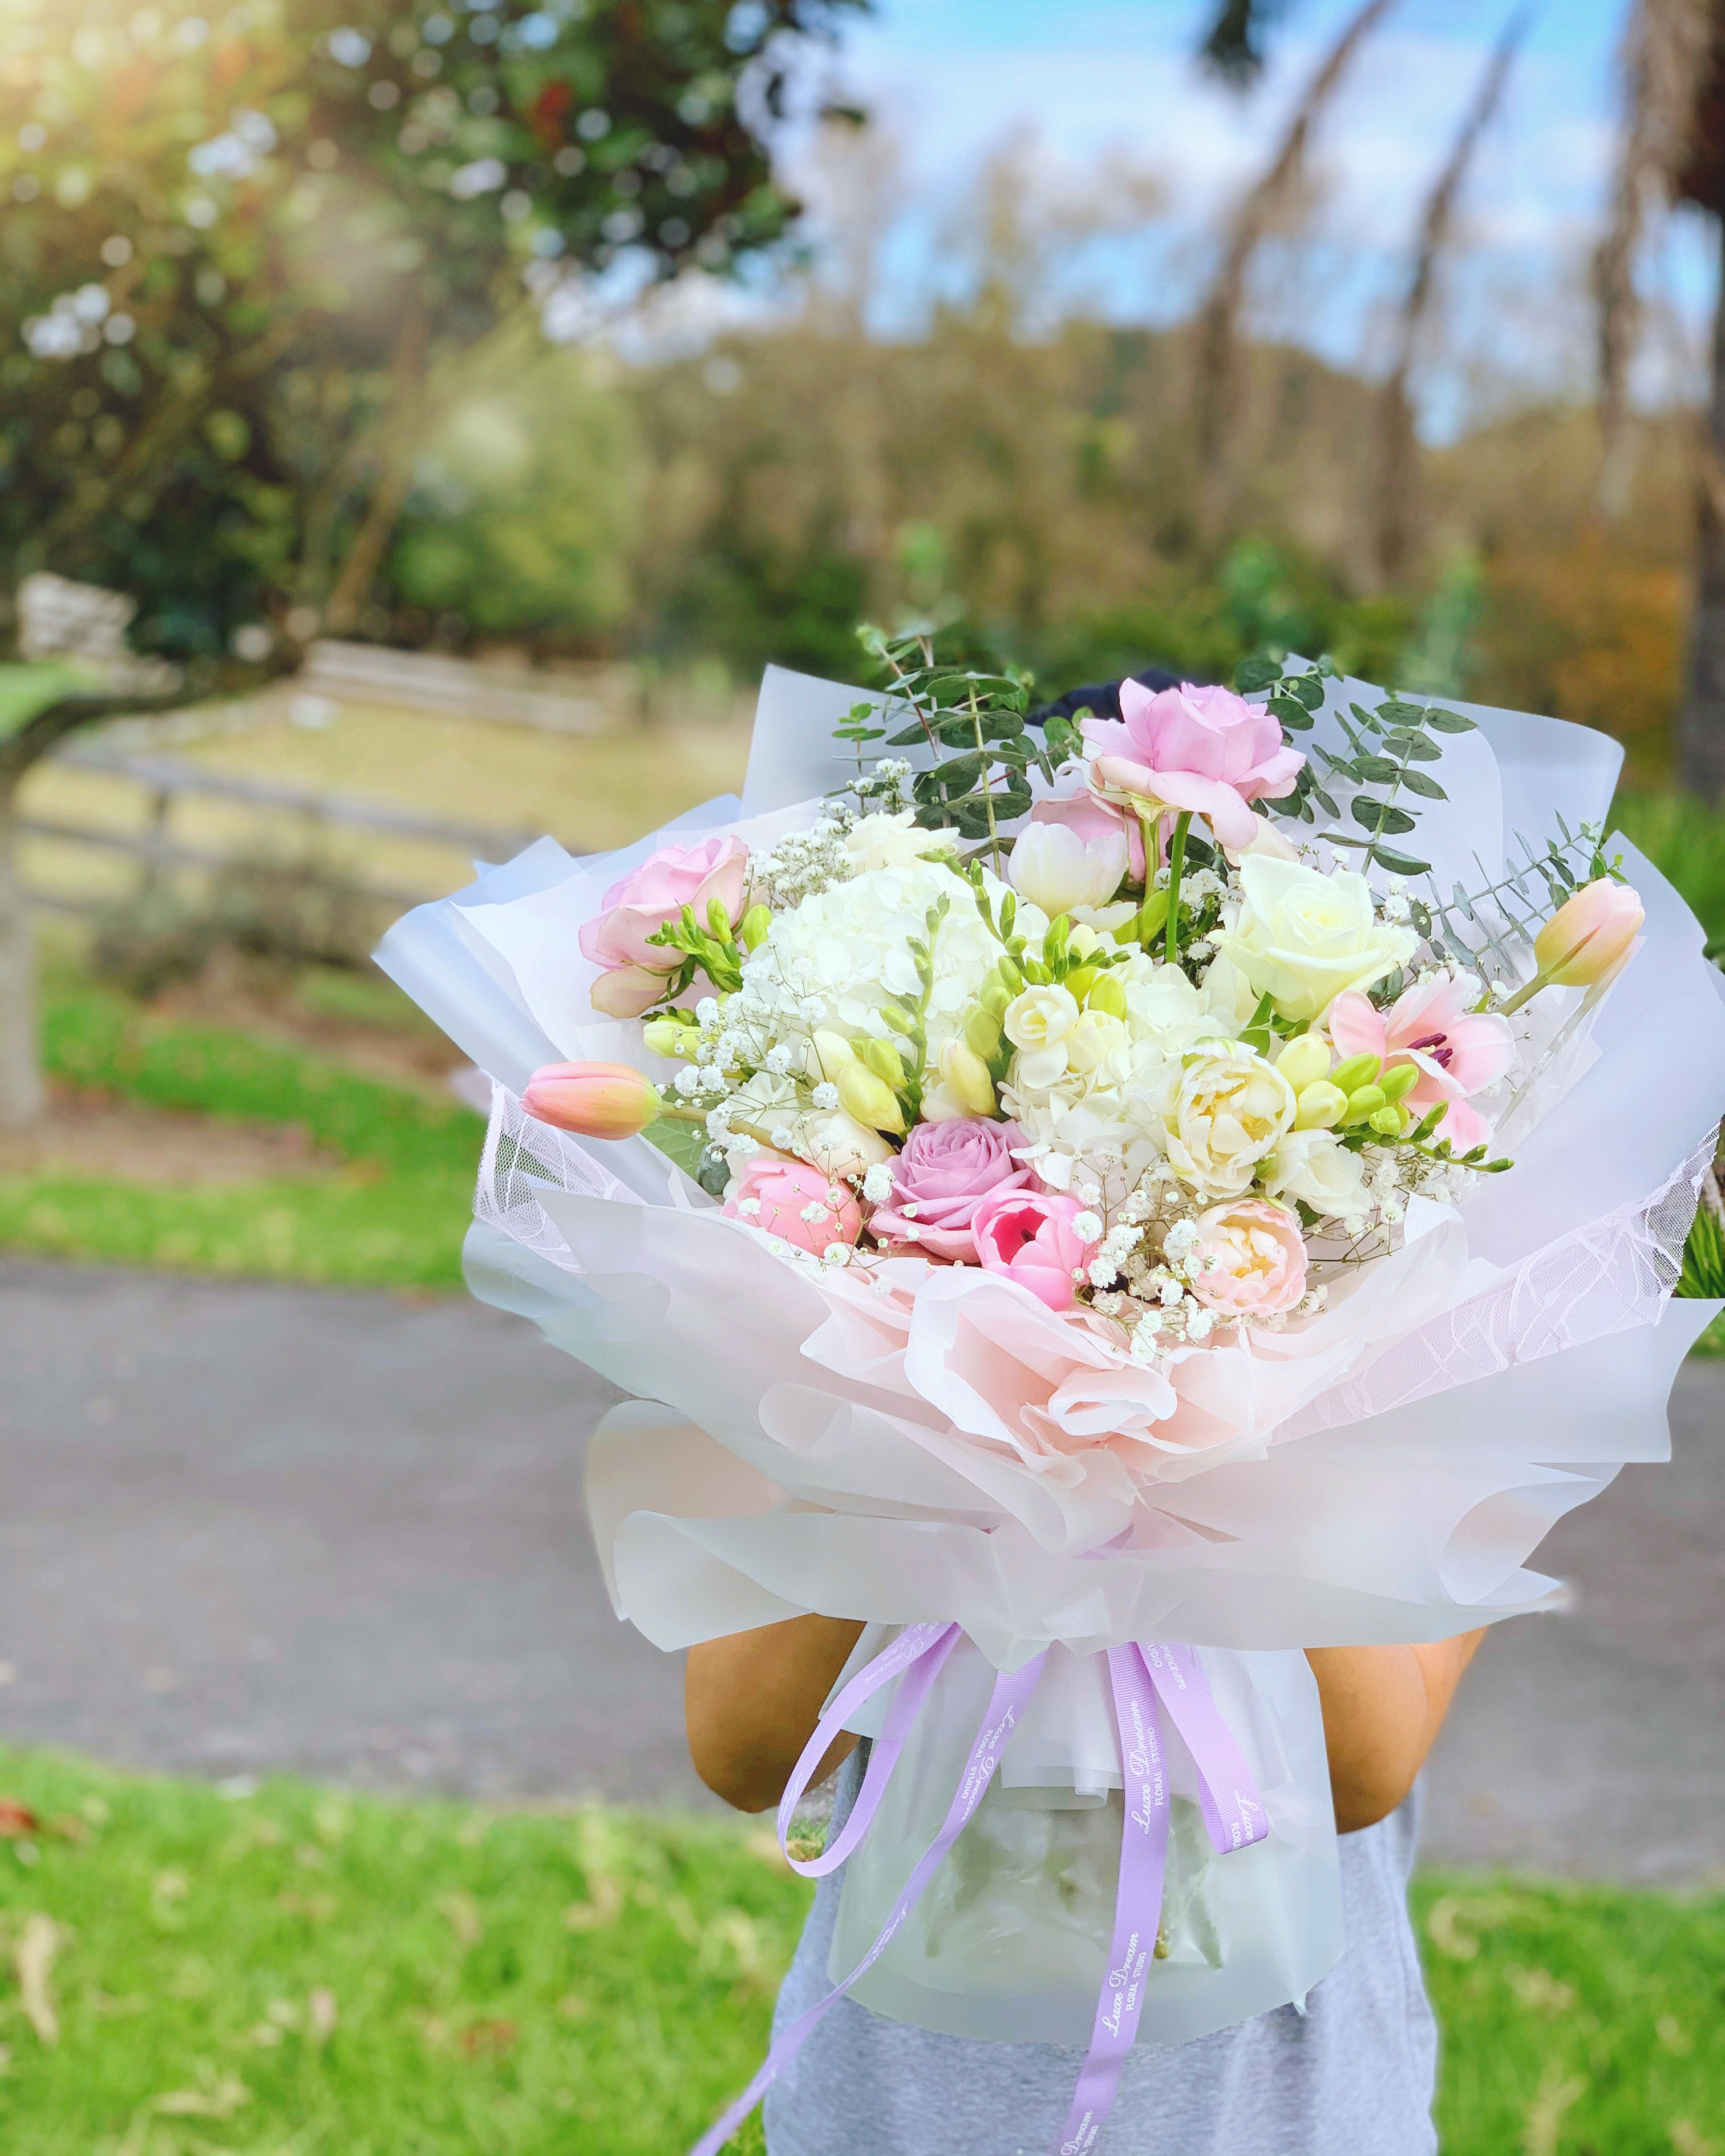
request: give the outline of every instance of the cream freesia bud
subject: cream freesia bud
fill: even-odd
[[[534,1119],[585,1137],[615,1139],[635,1136],[657,1117],[661,1104],[655,1089],[642,1074],[628,1065],[608,1062],[593,1061],[550,1065],[535,1071],[522,1095],[523,1106]]]
[[[904,1086],[906,1075],[903,1062],[897,1050],[890,1041],[880,1038],[870,1038],[863,1042],[860,1052],[862,1061],[877,1075],[896,1091]]]
[[[652,1054],[665,1057],[681,1057],[686,1060],[693,1052],[695,1045],[700,1037],[697,1027],[682,1025],[674,1019],[661,1017],[647,1022],[643,1029],[643,1043]]]
[[[1087,1009],[1122,1020],[1127,1018],[1128,1007],[1123,985],[1110,973],[1104,973],[1096,978],[1090,988],[1087,998]]]
[[[836,1081],[842,1108],[857,1122],[871,1129],[901,1133],[906,1128],[901,1106],[891,1088],[876,1073],[854,1060],[839,1070]]]
[[[1337,1086],[1327,1080],[1319,1080],[1301,1089],[1299,1094],[1294,1127],[1301,1131],[1335,1127],[1346,1110],[1348,1098]]]
[[[1342,1126],[1346,1128],[1368,1119],[1386,1105],[1386,1097],[1380,1086],[1371,1084],[1355,1088],[1348,1096]]]
[[[1609,977],[1625,957],[1645,921],[1645,909],[1634,889],[1606,876],[1597,880],[1571,896],[1542,928],[1535,941],[1535,963],[1547,986],[1590,986]]]
[[[1331,1055],[1326,1042],[1307,1032],[1290,1040],[1276,1059],[1276,1065],[1298,1094],[1302,1094],[1308,1087],[1329,1076]]]
[[[979,1116],[993,1115],[997,1105],[994,1088],[986,1063],[963,1040],[948,1040],[940,1052],[939,1065],[942,1081],[970,1113]]]
[[[773,921],[770,910],[765,904],[757,903],[747,909],[738,925],[738,935],[747,950],[752,953],[765,940]]]
[[[846,1037],[831,1030],[824,1029],[816,1030],[813,1037],[813,1045],[823,1073],[828,1080],[835,1081],[843,1070],[856,1062],[855,1050]]]
[[[1368,1052],[1363,1052],[1348,1059],[1337,1065],[1329,1075],[1331,1081],[1347,1095],[1362,1086],[1376,1081],[1382,1068],[1381,1058]]]

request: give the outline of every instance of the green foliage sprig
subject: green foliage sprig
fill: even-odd
[[[1353,788],[1346,811],[1363,835],[1327,832],[1331,844],[1362,850],[1367,860],[1399,876],[1428,874],[1430,864],[1384,843],[1414,830],[1419,799],[1444,800],[1449,798],[1439,780],[1422,766],[1440,761],[1444,750],[1433,734],[1456,735],[1475,730],[1475,721],[1440,706],[1389,696],[1373,710],[1350,702],[1348,715],[1335,715],[1351,752],[1341,756],[1315,742],[1306,749],[1307,758],[1290,794],[1268,804],[1277,812],[1314,824],[1318,808],[1336,820],[1343,813],[1319,772]],[[1269,708],[1281,723],[1285,741],[1311,732],[1336,670],[1323,660],[1313,668],[1290,670],[1271,660],[1249,660],[1236,670],[1235,686],[1243,694],[1269,689]]]
[[[1069,720],[1051,720],[1040,742],[1026,725],[1033,678],[1019,669],[997,675],[941,664],[932,634],[919,631],[894,637],[871,624],[857,632],[865,649],[887,673],[891,690],[886,706],[857,706],[835,736],[855,745],[860,762],[865,744],[879,741],[889,748],[925,747],[934,754],[932,766],[914,774],[909,784],[919,827],[954,826],[965,839],[981,842],[998,873],[1002,868],[1001,827],[1029,814],[1032,803],[1028,775],[1034,767],[1052,783],[1055,771],[1078,744],[1078,730]],[[911,722],[889,734],[888,726],[909,713]]]
[[[1517,834],[1513,843],[1522,848],[1522,862],[1471,891],[1456,882],[1449,901],[1410,901],[1413,925],[1438,952],[1473,966],[1488,952],[1512,978],[1518,973],[1526,954],[1512,951],[1504,940],[1506,933],[1523,945],[1532,942],[1550,912],[1586,884],[1617,873],[1622,857],[1604,855],[1602,826],[1584,824],[1573,832],[1561,812],[1556,814],[1558,835],[1538,850],[1524,834]]]

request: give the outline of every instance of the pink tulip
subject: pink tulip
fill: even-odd
[[[618,1140],[636,1135],[657,1117],[661,1103],[650,1081],[631,1066],[602,1060],[548,1065],[534,1072],[521,1097],[524,1108],[537,1121],[587,1137]]]
[[[1634,888],[1604,876],[1589,884],[1567,900],[1540,931],[1535,942],[1536,964],[1546,986],[1591,986],[1608,978],[1621,966],[1645,921],[1645,910]]]
[[[989,1194],[975,1209],[969,1225],[982,1267],[1011,1277],[1055,1312],[1069,1307],[1074,1301],[1077,1279],[1095,1246],[1079,1236],[1073,1224],[1086,1209],[1070,1194],[1015,1189]]]
[[[1155,694],[1128,680],[1121,688],[1122,720],[1084,721],[1091,789],[1104,799],[1146,799],[1171,811],[1201,814],[1224,846],[1243,847],[1253,839],[1256,820],[1248,804],[1254,798],[1286,795],[1305,762],[1304,755],[1283,745],[1280,725],[1274,716],[1225,689],[1190,685]]]
[[[1212,1207],[1197,1219],[1199,1239],[1193,1255],[1194,1296],[1209,1308],[1230,1315],[1270,1315],[1293,1309],[1305,1292],[1308,1256],[1296,1217],[1282,1206],[1262,1200],[1242,1200]]]
[[[862,1214],[853,1192],[813,1165],[776,1152],[763,1152],[749,1159],[742,1168],[723,1209],[726,1216],[742,1219],[803,1250],[819,1256],[835,1243],[854,1246],[862,1229]]]
[[[1436,1133],[1449,1139],[1455,1151],[1465,1151],[1485,1139],[1487,1126],[1466,1098],[1497,1083],[1509,1070],[1514,1050],[1512,1029],[1502,1014],[1469,1013],[1465,992],[1455,978],[1443,974],[1426,986],[1409,988],[1387,1014],[1380,1014],[1363,993],[1350,990],[1336,997],[1330,1008],[1327,1030],[1342,1060],[1367,1053],[1378,1056],[1387,1069],[1412,1063],[1421,1075],[1403,1100],[1418,1117],[1442,1101],[1448,1106]]]
[[[664,993],[665,980],[682,964],[682,953],[651,942],[649,938],[689,906],[701,928],[707,927],[709,905],[716,900],[732,926],[739,920],[747,906],[748,853],[743,841],[727,834],[710,839],[696,847],[662,847],[604,893],[602,912],[581,927],[578,943],[584,956],[603,969],[589,993],[594,1009],[615,1018],[636,1017]]]

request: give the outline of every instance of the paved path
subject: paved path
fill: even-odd
[[[681,1747],[679,1668],[611,1617],[587,1539],[578,1483],[582,1440],[611,1394],[520,1323],[459,1299],[423,1301],[0,1263],[0,1736],[223,1777],[280,1766],[355,1782],[504,1794],[574,1793],[701,1801]],[[1725,1871],[1725,1366],[1694,1364],[1679,1381],[1675,1467],[1633,1470],[1553,1537],[1550,1565],[1580,1583],[1574,1612],[1506,1626],[1486,1644],[1434,1764],[1430,1856],[1671,1881]]]

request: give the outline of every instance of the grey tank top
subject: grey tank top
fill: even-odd
[[[1136,2047],[1127,2064],[1117,2102],[1098,2143],[1097,2156],[1436,2156],[1431,2116],[1437,2041],[1409,1923],[1406,1897],[1417,1835],[1418,1793],[1394,1815],[1339,1842],[1346,1951],[1310,1994],[1303,2015],[1291,2005],[1183,2046]],[[768,2156],[1050,2156],[1066,2115],[1082,2055],[1055,2046],[978,2043],[886,2020],[847,1998],[829,2011],[766,2102]],[[837,1874],[822,1881],[776,2010],[775,2030],[824,1996],[840,1881]],[[865,1745],[843,1768],[834,1819],[842,1824],[860,1786]]]

